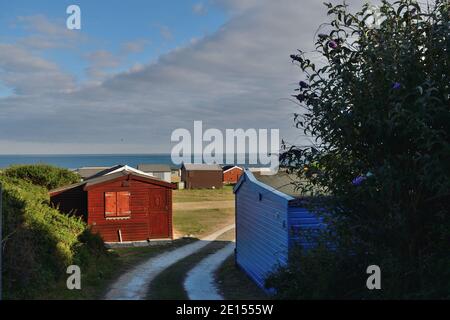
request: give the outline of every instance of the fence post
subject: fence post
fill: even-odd
[[[2,185],[0,181],[0,300],[2,300],[2,257],[3,250],[2,237],[2,219],[3,215],[2,206]]]

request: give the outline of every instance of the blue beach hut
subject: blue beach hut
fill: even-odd
[[[300,243],[303,247],[309,247],[314,244],[308,242],[307,238],[302,237],[302,230],[323,228],[324,224],[321,219],[307,209],[293,184],[295,177],[284,172],[280,172],[274,175],[265,175],[260,172],[252,172],[246,169],[234,188],[236,209],[236,264],[255,281],[257,285],[265,290],[264,283],[267,275],[280,265],[285,265],[288,261],[289,251],[296,243]]]

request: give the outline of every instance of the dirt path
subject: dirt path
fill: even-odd
[[[190,300],[223,300],[223,298],[218,291],[215,284],[214,273],[222,264],[227,258],[233,254],[235,247],[235,243],[233,242],[223,248],[215,252],[215,253],[204,259],[188,272],[187,276],[184,283],[184,287]]]
[[[210,201],[188,202],[182,202],[174,203],[173,206],[173,210],[191,210],[212,209],[219,209],[234,208],[235,204],[235,200],[227,200],[225,201]]]
[[[105,297],[108,300],[140,300],[145,298],[149,285],[154,278],[165,269],[180,260],[196,252],[224,233],[234,228],[234,224],[233,224],[219,230],[212,234],[203,238],[200,240],[152,258],[140,264],[131,270],[122,275],[116,282],[112,284]]]

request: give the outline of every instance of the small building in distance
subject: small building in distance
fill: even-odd
[[[203,189],[222,188],[223,186],[222,177],[223,179],[223,173],[222,169],[220,165],[212,164],[182,164],[181,169],[181,181],[184,182],[184,188],[189,189]]]
[[[243,172],[243,169],[238,166],[228,165],[222,167],[223,173],[223,183],[228,184],[236,184],[238,181]]]
[[[179,183],[181,180],[181,176],[180,171],[181,171],[179,166],[171,166],[171,179],[172,183]]]
[[[138,164],[137,169],[151,175],[156,177],[164,181],[171,183],[172,181],[172,171],[170,165],[162,164]]]
[[[93,232],[99,233],[106,242],[130,242],[150,240],[172,239],[173,235],[172,226],[172,193],[173,185],[136,169],[126,166],[115,166],[82,182],[56,189],[50,191],[51,203],[63,213],[80,215],[91,227]]]
[[[254,174],[271,175],[273,174],[272,169],[268,167],[250,167],[246,169],[248,170]]]
[[[324,227],[321,219],[306,209],[305,204],[308,198],[299,196],[298,192],[292,183],[297,178],[286,173],[280,172],[274,175],[268,175],[257,172],[253,173],[247,168],[234,188],[236,200],[236,264],[253,279],[258,286],[264,289],[264,282],[269,273],[275,270],[277,266],[284,265],[288,262],[289,251],[297,243],[306,248],[313,246],[302,233],[306,229],[316,229]]]

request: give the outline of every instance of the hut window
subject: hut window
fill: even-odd
[[[115,192],[106,192],[105,195],[105,216],[116,216],[117,214],[117,193]]]
[[[258,193],[258,197],[259,201],[262,201],[263,197],[261,193]]]
[[[131,215],[130,204],[130,193],[127,191],[123,191],[119,192],[105,192],[105,217],[122,217]]]

